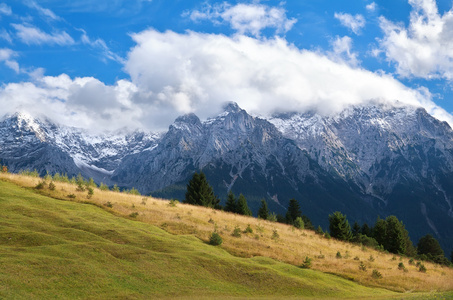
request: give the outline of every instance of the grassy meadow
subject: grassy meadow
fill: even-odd
[[[0,174],[0,299],[80,298],[103,299],[191,298],[240,298],[247,297],[282,298],[367,298],[374,299],[401,298],[440,299],[453,297],[453,269],[425,262],[426,273],[419,272],[417,266],[408,264],[409,259],[322,237],[309,230],[299,230],[286,225],[165,200],[95,189],[91,197],[84,191],[76,191],[77,186],[67,183],[55,182],[55,190],[48,189],[49,180],[40,191],[33,188],[43,179],[11,174]],[[215,229],[224,240],[221,246],[208,246],[209,236]],[[310,269],[300,268],[307,256],[312,260]],[[242,232],[240,237],[231,236],[236,227]],[[372,277],[373,269],[381,274],[382,278]],[[400,262],[405,265],[406,271],[397,269]],[[248,226],[252,232],[244,232]]]

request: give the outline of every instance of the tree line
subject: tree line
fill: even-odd
[[[364,245],[388,252],[411,257],[416,257],[420,259],[446,265],[451,265],[451,263],[446,257],[439,243],[432,235],[428,234],[419,239],[417,247],[414,246],[404,225],[397,217],[393,215],[381,220],[379,216],[374,224],[371,228],[367,223],[360,225],[356,222],[351,227],[346,215],[338,211],[328,216],[329,222],[329,231],[324,232],[320,226],[318,226],[317,233],[340,240]],[[248,206],[245,196],[241,194],[237,198],[232,191],[229,191],[224,208],[220,204],[220,200],[214,193],[213,188],[209,184],[204,173],[195,173],[187,185],[187,189],[184,202],[190,204],[203,206],[243,215],[252,216],[252,213]],[[296,199],[290,199],[286,215],[282,216],[269,211],[267,203],[265,199],[261,199],[261,205],[258,211],[258,218],[285,223],[303,229],[309,229],[314,230],[314,226],[308,217],[302,214],[299,204]],[[453,262],[453,250],[451,260]]]

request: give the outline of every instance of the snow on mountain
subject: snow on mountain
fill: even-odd
[[[283,214],[290,198],[297,198],[304,213],[311,217],[315,224],[327,225],[326,216],[336,210],[346,213],[350,219],[372,224],[377,216],[397,215],[410,231],[414,240],[427,233],[431,233],[439,239],[444,248],[453,247],[453,132],[449,125],[434,118],[421,108],[401,105],[390,106],[379,103],[363,106],[352,106],[335,115],[325,116],[313,112],[280,114],[267,119],[252,116],[234,103],[229,103],[219,115],[203,121],[193,114],[184,115],[176,119],[167,132],[160,134],[142,132],[93,134],[80,129],[61,126],[46,119],[38,119],[22,112],[6,117],[0,123],[0,163],[8,165],[11,170],[36,169],[41,173],[66,173],[71,176],[81,173],[86,177],[93,177],[96,181],[128,188],[134,187],[143,193],[166,197],[183,198],[186,183],[195,171],[203,170],[219,196],[224,199],[229,190],[246,195],[252,209],[256,211],[262,198],[266,198],[272,210]]]

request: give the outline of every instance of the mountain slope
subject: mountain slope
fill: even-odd
[[[275,297],[310,297],[332,298],[371,297],[391,297],[399,294],[381,289],[364,287],[339,277],[311,270],[306,270],[266,258],[260,257],[249,259],[235,257],[220,248],[207,245],[194,237],[173,235],[150,225],[117,217],[95,206],[49,198],[0,180],[0,212],[2,227],[0,231],[0,251],[3,255],[0,261],[0,299],[64,298],[88,298],[92,299],[123,298],[146,299],[152,298],[199,297]]]
[[[231,102],[220,115],[204,121],[192,114],[178,117],[165,134],[142,133],[93,135],[78,129],[65,127],[17,113],[0,123],[0,161],[14,171],[36,168],[41,174],[60,172],[72,176],[80,173],[97,181],[130,189],[134,187],[143,193],[162,197],[183,199],[187,182],[195,171],[203,170],[216,193],[224,200],[229,190],[237,194],[242,193],[246,196],[252,209],[256,214],[261,198],[267,199],[271,210],[284,215],[290,198],[299,200],[303,212],[315,223],[327,228],[327,215],[338,210],[348,215],[350,221],[373,223],[378,215],[384,217],[393,214],[403,221],[415,242],[423,235],[430,233],[438,239],[447,253],[453,248],[453,132],[447,123],[438,121],[421,108],[398,105],[392,106],[376,103],[365,106],[350,107],[337,115],[323,116],[313,112],[284,114],[265,119],[252,116]]]

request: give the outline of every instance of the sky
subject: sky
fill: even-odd
[[[421,106],[434,116],[453,125],[453,0],[361,0],[339,1],[335,0],[239,1],[145,0],[0,0],[0,116],[25,111],[37,117],[45,116],[61,124],[99,131],[121,129],[159,131],[165,130],[180,115],[193,112],[203,119],[217,115],[225,103],[233,101],[253,115],[266,116],[283,112],[301,112],[313,110],[323,115],[334,114],[348,106],[379,102],[401,105]]]

